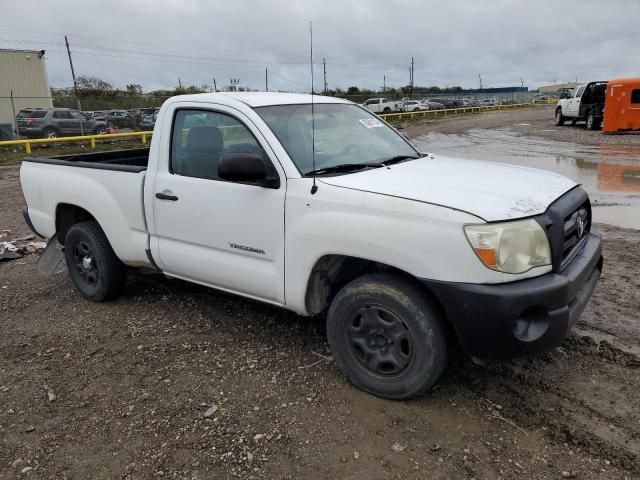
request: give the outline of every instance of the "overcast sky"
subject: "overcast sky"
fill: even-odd
[[[474,0],[423,1],[417,0],[265,0],[140,0],[74,1],[0,0],[0,48],[45,49],[50,84],[54,87],[72,86],[71,75],[64,45],[64,33],[69,35],[76,75],[95,75],[120,88],[131,82],[141,84],[145,90],[176,87],[179,77],[184,85],[212,85],[215,77],[219,87],[228,85],[231,78],[239,78],[242,86],[264,90],[265,67],[269,70],[269,88],[273,90],[308,91],[310,87],[309,48],[309,21],[313,22],[316,91],[322,88],[322,58],[326,58],[328,87],[382,87],[384,74],[388,87],[408,84],[411,56],[415,62],[415,84],[478,88],[480,73],[485,87],[520,85],[521,76],[530,88],[555,82],[599,80],[640,74],[637,21],[640,17],[640,0],[525,1],[507,0],[478,1]]]

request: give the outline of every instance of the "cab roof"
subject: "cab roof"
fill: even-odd
[[[289,93],[271,92],[219,92],[217,93],[208,93],[185,95],[181,95],[174,98],[178,101],[222,102],[227,103],[230,99],[239,101],[251,107],[257,107],[278,105],[301,104],[310,104],[312,96],[309,94]],[[349,104],[353,102],[340,98],[318,95],[313,95],[313,103],[326,103]]]

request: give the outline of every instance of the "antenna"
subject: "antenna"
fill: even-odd
[[[313,184],[311,190],[312,195],[316,193],[318,189],[316,184],[315,163],[315,128],[314,105],[314,80],[313,57],[313,39],[312,22],[310,22],[310,57],[311,79],[311,102],[312,124],[312,167],[314,172],[313,175]]]

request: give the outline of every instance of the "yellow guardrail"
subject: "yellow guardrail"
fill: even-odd
[[[92,135],[65,137],[33,139],[18,140],[0,141],[0,148],[8,146],[20,145],[24,145],[26,154],[32,154],[31,145],[34,144],[46,144],[55,143],[78,142],[84,142],[89,141],[92,149],[96,149],[96,140],[106,140],[114,138],[139,137],[143,145],[147,144],[148,137],[152,135],[153,131],[146,131],[142,132],[133,132],[98,135]]]
[[[430,117],[447,116],[445,115],[468,113],[478,113],[488,111],[505,110],[517,108],[532,107],[534,103],[522,103],[518,104],[495,105],[487,106],[477,106],[430,110],[424,110],[412,112],[404,112],[383,114],[379,114],[380,117],[385,119],[394,120],[408,118]]]

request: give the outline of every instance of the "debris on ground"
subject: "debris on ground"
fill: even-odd
[[[0,242],[0,262],[5,261],[9,261],[23,258],[23,255],[42,252],[46,247],[46,242],[40,241],[29,241],[36,237],[32,235],[26,235],[10,241],[4,241]],[[11,231],[3,230],[3,232],[9,232]]]

